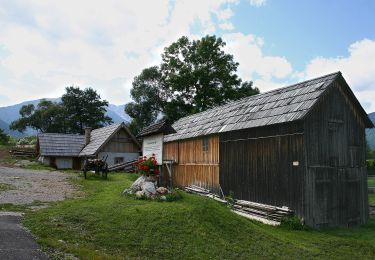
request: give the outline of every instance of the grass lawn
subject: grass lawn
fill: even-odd
[[[375,177],[371,176],[372,177],[368,177],[368,187],[375,187]]]
[[[375,206],[375,193],[369,193],[369,204]]]
[[[356,228],[344,229],[333,229],[322,231],[291,231],[284,228],[267,226],[241,217],[233,213],[224,205],[210,199],[184,193],[182,199],[174,202],[161,202],[140,200],[120,195],[122,190],[130,185],[136,179],[136,175],[124,174],[110,174],[108,180],[91,177],[87,180],[81,178],[75,181],[82,187],[86,194],[85,198],[70,200],[51,204],[49,208],[26,213],[24,224],[39,238],[38,242],[56,258],[62,258],[61,252],[70,253],[84,259],[120,259],[125,258],[150,259],[209,259],[278,258],[337,258],[341,257],[348,258],[375,259],[375,219],[371,220],[368,225]]]

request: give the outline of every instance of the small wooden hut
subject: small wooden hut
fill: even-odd
[[[173,126],[177,133],[164,136],[163,159],[174,161],[173,180],[175,186],[199,185],[217,193],[221,188],[227,196],[231,190],[236,198],[277,206],[288,206],[309,225],[314,227],[337,226],[345,226],[366,223],[368,219],[367,174],[365,159],[365,128],[370,128],[374,126],[339,71],[338,72],[286,87],[249,97],[180,119]]]
[[[39,156],[39,161],[47,165],[60,169],[71,169],[81,170],[84,158],[105,158],[109,166],[134,160],[139,157],[141,147],[137,140],[132,134],[125,124],[114,124],[92,130],[89,128],[85,128],[85,135],[66,134],[54,133],[43,133],[38,135],[37,142],[37,149]]]

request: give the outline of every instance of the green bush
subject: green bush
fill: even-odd
[[[167,203],[168,202],[176,201],[182,199],[182,195],[180,190],[176,189],[172,190],[169,194],[165,195]]]
[[[23,137],[19,139],[18,139],[16,144],[19,145],[35,145],[37,141],[37,137],[35,136],[26,136],[28,137]]]
[[[10,139],[9,135],[6,134],[3,130],[4,129],[0,129],[0,144],[3,145],[7,145]]]
[[[285,228],[289,230],[308,230],[308,227],[305,225],[304,224],[302,220],[296,216],[292,216],[294,217],[286,217],[281,220],[281,222],[280,227]]]

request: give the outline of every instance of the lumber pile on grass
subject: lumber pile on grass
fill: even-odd
[[[35,150],[27,149],[21,149],[17,148],[19,149],[13,149],[9,151],[10,155],[13,157],[24,157],[33,158],[37,156],[37,154]]]
[[[264,204],[258,203],[242,200],[235,200],[234,204],[233,205],[233,210],[244,214],[248,214],[269,220],[280,223],[282,219],[286,217],[290,217],[294,215],[294,212],[287,207],[283,206],[284,207],[278,207]]]
[[[113,166],[108,167],[108,170],[111,171],[119,171],[134,172],[135,170],[134,162],[135,163],[138,161],[136,160],[132,160],[134,161],[130,161],[113,165]]]
[[[237,214],[247,218],[256,220],[266,224],[275,225],[279,225],[283,218],[294,216],[294,212],[287,207],[278,207],[259,203],[242,200],[234,200],[230,203],[224,199],[212,193],[208,190],[204,188],[195,185],[191,185],[184,188],[185,192],[192,193],[207,197],[212,198],[220,202],[230,204],[233,212]]]
[[[195,185],[191,185],[186,187],[185,186],[184,190],[189,193],[192,193],[207,197],[214,199],[217,201],[224,203],[227,203],[227,201],[221,198],[215,194],[211,193],[210,192],[209,190]]]

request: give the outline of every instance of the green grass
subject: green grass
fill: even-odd
[[[14,185],[6,183],[0,183],[0,192],[1,192],[14,189],[15,187]]]
[[[368,180],[368,187],[375,187],[375,177],[369,177]]]
[[[43,164],[39,162],[33,162],[29,164],[22,165],[21,168],[33,170],[42,170],[55,171],[56,169],[47,165]]]
[[[375,206],[375,193],[369,193],[369,204]]]
[[[224,205],[210,199],[184,193],[182,199],[174,202],[160,202],[145,200],[137,200],[132,197],[120,195],[123,189],[130,186],[137,176],[128,174],[110,174],[108,181],[93,176],[86,180],[79,178],[77,184],[83,187],[87,197],[50,204],[49,208],[39,210],[35,212],[27,212],[24,223],[39,239],[38,242],[49,252],[54,252],[51,257],[62,258],[61,252],[71,253],[82,259],[121,259],[125,258],[150,259],[222,259],[266,258],[320,258],[375,259],[375,220],[373,219],[365,226],[347,229],[333,229],[322,231],[293,231],[278,227],[272,227],[248,220],[233,213]]]

